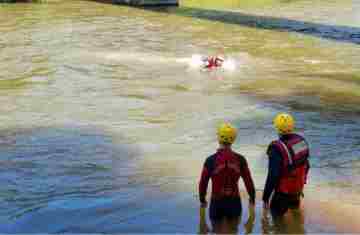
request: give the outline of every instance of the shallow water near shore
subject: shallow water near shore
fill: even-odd
[[[84,1],[66,1],[43,4],[0,4],[0,138],[1,164],[0,179],[3,183],[0,189],[0,233],[197,233],[199,228],[197,185],[203,161],[216,150],[215,126],[224,120],[233,122],[240,131],[234,149],[245,155],[248,160],[258,193],[254,221],[248,221],[247,196],[243,194],[244,210],[238,232],[271,233],[329,233],[360,232],[357,224],[360,190],[360,111],[359,107],[360,51],[359,45],[360,25],[360,4],[356,1],[274,1],[188,1],[181,2],[181,7],[150,10]],[[311,173],[305,193],[304,211],[297,217],[288,217],[288,226],[278,230],[271,220],[262,220],[261,193],[267,172],[266,145],[277,136],[272,127],[272,118],[280,111],[290,112],[295,116],[298,131],[307,138],[311,146]],[[223,53],[236,64],[235,70],[204,72],[189,64],[194,55],[209,55]]]

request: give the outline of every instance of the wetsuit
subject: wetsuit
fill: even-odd
[[[229,148],[223,148],[225,149],[220,149],[213,155],[207,158],[203,168],[199,185],[199,194],[201,203],[205,203],[208,184],[210,177],[212,182],[212,190],[210,206],[210,219],[213,221],[219,220],[225,217],[232,218],[240,216],[242,208],[238,185],[239,178],[242,177],[248,193],[250,197],[250,202],[255,203],[255,190],[254,185],[246,159],[241,155],[233,151]]]
[[[205,65],[204,67],[208,69],[212,69],[212,68],[216,67],[215,58],[211,57],[208,58],[204,60]]]
[[[204,60],[205,64],[205,66],[204,67],[208,69],[212,69],[214,68],[221,67],[224,60],[222,58],[216,57],[210,57]]]
[[[280,180],[287,176],[284,175],[284,154],[278,145],[270,144],[268,148],[267,153],[269,157],[269,169],[264,190],[263,197],[263,201],[267,204],[273,191],[275,191],[271,201],[270,210],[271,208],[271,213],[275,216],[282,216],[289,209],[295,209],[299,208],[300,204],[300,196],[302,195],[302,191],[300,192],[284,192],[280,186]],[[308,154],[305,153],[302,164],[305,170],[303,177],[305,178],[303,183],[306,183],[306,179],[310,166],[308,158]],[[303,138],[298,135],[292,134],[282,135],[279,140],[285,143],[290,141],[294,138]],[[293,149],[289,153],[290,155],[294,155]]]

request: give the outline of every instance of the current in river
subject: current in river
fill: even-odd
[[[35,4],[0,4],[0,180],[0,233],[197,233],[199,229],[199,207],[197,186],[203,161],[216,150],[216,126],[223,121],[231,121],[238,129],[238,137],[233,147],[247,158],[258,192],[255,217],[248,216],[246,192],[242,197],[244,212],[238,228],[238,233],[284,233],[359,232],[360,162],[360,2],[355,0],[221,0],[183,0],[178,8],[158,8],[146,9],[84,1],[66,0]],[[288,112],[294,115],[298,132],[304,135],[311,145],[311,171],[306,189],[303,212],[281,231],[263,218],[261,196],[267,172],[266,146],[277,136],[271,122],[278,112]],[[204,71],[193,65],[194,57],[221,54],[233,63],[230,70]]]

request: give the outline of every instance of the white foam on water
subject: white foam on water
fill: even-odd
[[[158,55],[142,53],[122,52],[116,53],[98,53],[97,56],[108,60],[119,61],[133,61],[140,62],[146,64],[155,64],[159,63],[160,64],[167,63],[171,62],[179,64],[184,64],[191,69],[202,69],[204,65],[204,59],[206,56],[198,54],[194,54],[189,57],[184,57],[180,58],[174,57],[170,57]],[[240,62],[239,63],[240,58],[235,59],[230,57],[225,60],[222,67],[218,69],[219,71],[232,72],[236,70],[239,66]]]
[[[194,54],[189,58],[185,58],[177,59],[176,61],[180,63],[187,63],[190,68],[201,68],[204,64],[204,58],[206,58],[205,56],[198,54]],[[237,63],[238,64],[236,60],[232,58],[225,59],[225,62],[224,62],[222,67],[221,70],[228,71],[235,71],[237,67]]]
[[[309,59],[311,60],[305,59],[304,62],[312,64],[318,64],[323,63],[319,60],[315,60]]]
[[[227,59],[226,59],[223,64],[223,69],[226,71],[235,71],[237,67],[237,64],[235,60],[231,58]]]
[[[190,67],[195,68],[201,67],[204,63],[203,60],[203,56],[202,56],[198,54],[193,54],[195,55],[192,55],[188,62]]]
[[[142,53],[134,52],[119,52],[115,53],[97,53],[98,58],[103,58],[107,60],[119,61],[125,61],[127,62],[134,61],[143,63],[148,64],[152,63],[153,64],[159,63],[159,64],[163,63],[167,63],[173,61],[175,61],[175,58],[163,56],[161,55]]]

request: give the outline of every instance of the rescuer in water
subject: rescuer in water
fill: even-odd
[[[210,219],[215,233],[217,233],[226,219],[228,224],[235,226],[229,229],[236,231],[242,211],[242,207],[238,184],[239,178],[242,177],[249,195],[249,204],[253,209],[255,202],[255,190],[254,185],[248,165],[245,157],[233,151],[231,147],[237,136],[237,130],[227,122],[218,127],[217,134],[219,145],[217,152],[207,158],[204,164],[199,185],[199,189],[200,203],[202,208],[207,208],[206,194],[209,180],[211,179],[212,183],[212,190],[210,204]]]
[[[274,120],[274,125],[279,135],[279,139],[270,143],[267,150],[267,154],[269,158],[269,168],[263,195],[263,204],[265,209],[270,208],[271,214],[275,217],[281,217],[290,209],[298,209],[300,205],[300,197],[303,196],[303,192],[304,184],[306,184],[307,176],[310,166],[308,158],[309,158],[309,148],[308,144],[304,138],[298,134],[293,133],[295,124],[292,116],[288,114],[282,113],[276,116]],[[272,192],[273,194],[270,205],[269,202]]]

